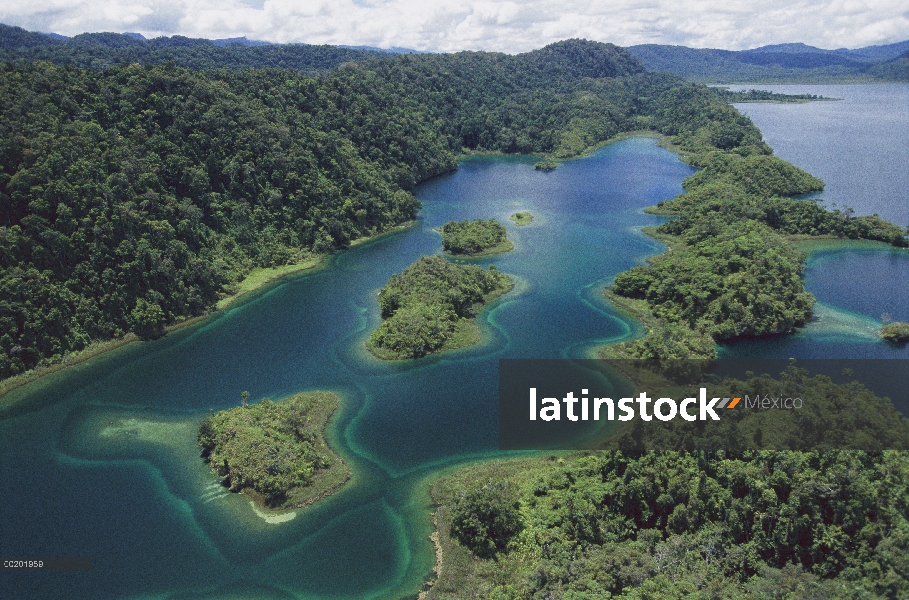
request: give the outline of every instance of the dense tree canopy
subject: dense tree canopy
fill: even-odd
[[[905,453],[763,451],[733,459],[700,453],[664,452],[632,457],[615,450],[589,454],[472,466],[432,486],[439,508],[445,562],[439,578],[427,594],[430,599],[472,598],[590,600],[597,598],[740,598],[751,600],[770,598],[900,598],[909,594],[909,523],[904,509],[909,499],[909,456]],[[505,509],[519,517],[486,545],[463,534],[463,523],[501,524]],[[487,540],[489,530],[478,525],[476,540]],[[498,544],[505,547],[492,555],[484,549]],[[468,495],[484,497],[484,502],[467,502]]]
[[[464,344],[462,328],[471,324],[471,320],[480,306],[510,289],[513,284],[508,276],[498,272],[492,265],[488,270],[474,265],[456,265],[438,256],[424,256],[402,272],[392,277],[379,293],[379,303],[384,321],[371,336],[367,346],[381,358],[414,358]]]
[[[91,342],[130,332],[153,338],[177,319],[202,313],[251,268],[294,263],[313,253],[324,253],[413,218],[419,205],[408,190],[417,182],[455,167],[455,157],[464,147],[490,150],[576,153],[645,118],[639,98],[689,86],[676,79],[644,75],[635,63],[614,46],[577,41],[559,43],[542,53],[513,56],[487,53],[390,57],[346,64],[315,79],[292,71],[258,70],[192,72],[170,66],[127,65],[97,72],[39,62],[0,65],[0,285],[0,376],[10,376],[47,361],[56,361]],[[565,63],[580,59],[570,72],[554,78],[543,56],[560,55]],[[719,111],[735,112],[716,101]],[[608,72],[617,77],[590,79]]]
[[[788,332],[807,321],[815,298],[806,291],[800,278],[803,256],[793,250],[767,227],[751,221],[732,224],[703,221],[685,233],[686,249],[658,257],[651,266],[635,268],[617,275],[613,290],[624,296],[647,299],[655,315],[671,323],[680,322],[695,330],[704,331],[718,340]]]
[[[247,491],[270,507],[301,504],[313,500],[313,495],[327,492],[349,479],[349,470],[342,460],[326,444],[323,430],[328,419],[338,405],[338,396],[324,392],[303,393],[276,403],[267,399],[255,404],[247,404],[248,393],[243,392],[243,406],[217,412],[204,419],[200,425],[198,439],[206,461],[232,491]]]
[[[751,211],[770,227],[790,217],[762,193],[790,193],[809,180],[770,154],[753,124],[705,87],[688,84],[673,76],[646,73],[630,55],[610,44],[570,40],[517,56],[480,52],[434,55],[367,55],[313,77],[294,70],[240,69],[229,60],[211,59],[218,70],[190,71],[173,66],[126,64],[97,71],[34,61],[19,53],[15,62],[0,65],[0,378],[58,360],[90,343],[131,332],[153,338],[178,319],[204,313],[252,268],[295,263],[413,219],[420,205],[408,191],[419,181],[452,169],[463,149],[574,156],[623,131],[651,128],[672,137],[691,164],[705,165],[711,174],[692,181],[692,194],[706,194],[716,178],[726,189],[762,199]],[[809,210],[796,218],[793,228],[823,231],[902,242],[902,231],[873,217],[830,216]],[[100,45],[120,63],[130,62],[129,49],[166,43],[134,44],[118,37]],[[43,46],[22,34],[4,47],[11,52]],[[808,226],[816,221],[830,222],[830,228]]]
[[[450,254],[474,256],[495,252],[502,252],[510,250],[514,247],[507,239],[506,228],[494,219],[483,220],[477,219],[472,221],[446,222],[441,229],[444,250]]]

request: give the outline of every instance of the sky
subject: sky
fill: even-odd
[[[85,32],[137,32],[149,37],[174,34],[212,39],[244,36],[272,42],[401,47],[438,52],[481,50],[515,53],[531,50],[562,39],[583,38],[626,46],[644,43],[674,44],[692,47],[738,50],[778,43],[799,42],[830,49],[890,43],[909,39],[909,3],[905,0],[764,0],[760,2],[729,0],[200,0],[0,0],[0,22],[33,31],[52,32],[70,36]]]

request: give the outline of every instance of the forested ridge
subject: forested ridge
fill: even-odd
[[[7,377],[49,361],[57,361],[91,341],[109,339],[131,331],[148,338],[162,334],[164,325],[205,312],[251,268],[289,264],[348,245],[351,240],[381,232],[414,218],[420,205],[409,191],[418,182],[456,167],[456,157],[466,151],[534,152],[557,157],[575,156],[622,131],[652,129],[674,138],[693,165],[705,166],[716,153],[746,159],[771,153],[755,127],[708,88],[689,84],[674,76],[647,73],[629,53],[609,44],[570,40],[517,56],[473,51],[444,55],[394,55],[345,63],[319,76],[268,68],[191,71],[171,65],[127,65],[98,70],[26,60],[0,64],[0,376]]]
[[[3,273],[0,283],[0,376],[10,376],[45,362],[59,360],[93,340],[103,340],[132,331],[149,338],[160,334],[164,325],[208,310],[222,293],[253,267],[294,263],[312,253],[324,253],[414,218],[419,204],[408,191],[416,182],[455,168],[457,155],[465,149],[576,154],[623,129],[660,126],[667,119],[653,109],[661,97],[688,105],[693,96],[720,115],[747,122],[704,90],[671,77],[646,75],[633,58],[614,46],[571,40],[519,56],[474,52],[446,55],[395,56],[348,64],[319,77],[268,69],[191,71],[171,66],[128,65],[97,71],[39,62],[0,65],[0,249]]]
[[[746,82],[775,83],[805,83],[909,81],[909,60],[905,57],[909,41],[854,49],[843,48],[832,50],[818,48],[799,43],[774,45],[739,51],[653,44],[646,44],[629,47],[628,50],[650,70],[672,72],[692,81],[711,83],[739,83]]]
[[[21,28],[0,24],[0,60],[25,63],[39,60],[97,70],[134,63],[156,65],[168,64],[194,70],[225,68],[237,69],[252,68],[269,68],[292,69],[311,74],[327,71],[343,63],[383,55],[375,51],[323,45],[291,44],[286,45],[238,43],[227,40],[221,43],[211,40],[176,36],[145,39],[128,34],[106,33],[85,33],[66,39],[56,39],[44,34],[27,31]]]

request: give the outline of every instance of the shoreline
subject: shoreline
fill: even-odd
[[[270,524],[282,523],[294,519],[297,510],[305,508],[333,495],[345,487],[353,478],[353,472],[349,464],[329,438],[331,424],[341,408],[342,396],[333,391],[321,390],[307,390],[270,402],[278,411],[282,407],[296,411],[296,419],[302,414],[313,431],[299,434],[293,442],[297,446],[288,446],[288,442],[274,438],[271,448],[282,451],[292,448],[294,452],[302,452],[298,444],[308,439],[300,435],[309,435],[310,444],[316,447],[320,446],[330,459],[329,467],[314,470],[310,483],[302,487],[292,486],[284,490],[285,500],[278,506],[267,506],[267,497],[250,483],[237,490],[231,489],[231,493],[242,494],[248,498],[256,514]],[[207,453],[203,453],[205,464],[223,481],[231,477],[230,473],[222,475],[218,468],[213,465]],[[247,410],[245,406],[225,409],[212,414],[207,419],[237,411]],[[238,427],[232,435],[238,439],[249,433],[240,429],[235,421],[227,429]],[[265,419],[275,417],[290,418],[294,415],[286,413],[269,416],[259,412],[259,417]],[[204,417],[196,430],[201,431],[201,424],[207,423]],[[260,424],[267,432],[273,426]],[[261,405],[261,401],[248,406],[256,407]],[[215,448],[202,445],[209,452]],[[214,435],[223,435],[220,429]],[[222,439],[218,444],[228,444]],[[228,458],[224,455],[226,466]]]
[[[181,329],[202,322],[221,310],[228,308],[242,298],[288,276],[315,269],[324,265],[327,258],[341,251],[378,240],[385,236],[410,228],[418,222],[414,219],[393,227],[385,231],[351,241],[348,248],[339,249],[330,254],[316,255],[294,264],[254,269],[235,285],[235,291],[218,300],[212,308],[203,314],[178,321],[165,327],[163,337]],[[0,399],[4,398],[8,393],[70,367],[84,363],[98,356],[143,340],[131,332],[117,338],[100,341],[94,341],[81,350],[73,352],[56,362],[34,368],[0,381]]]
[[[394,355],[390,352],[377,353],[375,347],[370,344],[368,336],[364,345],[369,355],[378,360],[386,362],[411,361],[441,355],[447,352],[467,348],[478,345],[482,342],[482,332],[479,325],[476,321],[480,314],[502,297],[514,290],[516,286],[513,279],[511,285],[493,291],[488,294],[474,316],[469,319],[463,318],[457,323],[455,331],[449,341],[454,340],[453,344],[449,345],[448,343],[437,351],[428,353],[419,357],[402,357]]]

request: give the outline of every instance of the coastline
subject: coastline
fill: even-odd
[[[253,269],[246,277],[234,286],[234,291],[219,299],[212,309],[201,315],[180,320],[164,328],[164,336],[183,328],[202,322],[214,314],[229,307],[243,297],[285,277],[307,271],[323,265],[325,260],[333,254],[315,255],[301,262],[277,267]],[[85,362],[104,354],[142,340],[135,334],[131,332],[117,338],[100,341],[94,341],[81,350],[71,353],[58,362],[37,367],[0,381],[0,400],[12,391],[34,382],[46,376]],[[411,220],[376,234],[351,241],[349,248],[379,240],[383,237],[412,227],[417,221]],[[344,251],[340,249],[334,252]]]

